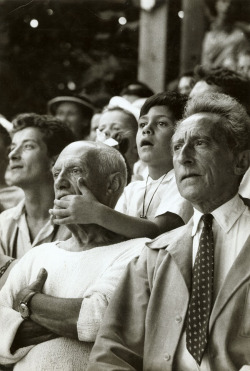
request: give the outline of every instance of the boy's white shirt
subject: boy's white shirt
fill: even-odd
[[[193,213],[193,209],[190,203],[181,196],[178,190],[173,169],[155,181],[150,176],[148,179],[147,190],[144,205],[144,213],[147,209],[147,218],[151,220],[158,216],[165,214],[166,212],[170,212],[179,215],[185,223],[189,220]],[[139,217],[143,212],[143,202],[146,185],[146,180],[136,181],[131,183],[126,187],[115,208],[115,210],[130,216]],[[148,209],[151,198],[153,199]],[[156,192],[155,191],[159,184],[160,185]]]

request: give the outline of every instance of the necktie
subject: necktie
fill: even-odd
[[[210,214],[204,214],[201,219],[203,220],[204,224],[201,235],[197,254],[193,268],[192,281],[192,290],[188,310],[186,332],[186,345],[188,350],[195,360],[200,365],[206,346],[208,339],[208,329],[209,319],[212,307],[213,284],[214,264],[214,247],[212,225],[213,216]]]

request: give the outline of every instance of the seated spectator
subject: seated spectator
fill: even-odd
[[[63,370],[82,371],[86,369],[88,357],[107,306],[119,279],[130,260],[139,255],[147,239],[124,241],[123,237],[115,234],[97,225],[72,224],[68,226],[72,234],[72,238],[66,241],[49,243],[38,246],[27,253],[14,267],[0,293],[0,326],[1,330],[0,347],[0,363],[7,365],[15,363],[14,369],[23,370]],[[79,141],[71,144],[65,148],[59,156],[53,168],[56,200],[66,195],[75,195],[80,193],[77,184],[78,180],[88,187],[99,201],[108,207],[114,207],[126,183],[126,166],[123,158],[118,151],[101,143]]]
[[[194,72],[192,71],[187,71],[189,72],[185,72],[179,77],[178,86],[178,91],[182,94],[189,95],[193,87],[195,82],[194,79]]]
[[[94,107],[92,103],[88,97],[84,95],[78,96],[59,96],[52,99],[48,102],[48,112],[68,125],[68,126],[72,131],[75,136],[76,140],[82,140],[87,138],[90,133],[90,122],[94,112]]]
[[[214,68],[209,69],[202,66],[197,66],[195,69],[195,84],[190,94],[190,98],[196,95],[201,95],[207,92],[218,92],[226,94],[236,99],[243,105],[244,105],[248,112],[250,112],[249,96],[250,92],[250,86],[249,81],[240,74],[236,72],[229,69],[220,67]]]
[[[195,97],[188,103],[184,117],[177,126],[172,141],[174,168],[179,189],[183,197],[190,201],[194,207],[194,216],[188,224],[176,230],[162,235],[147,245],[138,259],[134,259],[128,267],[110,303],[91,355],[88,371],[127,370],[163,371],[198,370],[223,371],[249,370],[250,360],[249,296],[250,278],[249,262],[250,258],[250,208],[243,203],[237,192],[240,180],[249,165],[249,158],[247,154],[250,148],[250,120],[244,108],[232,98],[223,94],[213,93]]]
[[[12,184],[19,187],[24,191],[25,197],[16,207],[7,210],[1,213],[0,218],[0,253],[15,258],[20,258],[33,247],[42,243],[56,240],[69,238],[70,234],[67,229],[52,225],[50,221],[49,209],[53,206],[54,199],[53,180],[51,168],[54,163],[57,156],[65,146],[74,140],[72,132],[67,126],[51,116],[42,116],[30,113],[17,116],[13,123],[14,127],[12,141],[9,154],[10,166],[9,176]]]
[[[22,190],[15,186],[8,186],[6,182],[5,175],[8,163],[8,157],[9,147],[11,143],[11,138],[7,130],[0,124],[0,212],[7,209],[11,208],[15,206],[24,198],[24,194]]]
[[[112,98],[111,99],[107,107],[103,112],[99,119],[99,123],[96,141],[105,142],[109,138],[114,138],[117,142],[118,148],[124,156],[128,166],[130,174],[132,173],[134,164],[138,159],[138,155],[136,143],[137,121],[139,114],[139,109],[133,106],[123,98],[117,96]]]
[[[246,0],[215,0],[216,16],[211,26],[211,30],[207,32],[203,40],[202,55],[202,64],[209,68],[221,66],[222,67],[229,67],[235,70],[237,56],[239,52],[243,47],[245,48],[250,45],[249,40],[249,24],[243,21],[243,14],[240,14],[245,7]]]
[[[195,69],[196,81],[197,81],[190,94],[191,97],[196,96],[194,95],[200,96],[205,93],[212,92],[221,92],[227,94],[236,99],[243,105],[244,105],[248,113],[250,113],[250,103],[249,101],[250,85],[249,81],[243,77],[238,73],[221,67],[217,68],[207,69],[201,66]],[[244,176],[239,189],[239,193],[244,197],[250,198],[250,170],[248,170]]]
[[[102,204],[83,186],[81,188],[82,196],[73,196],[55,201],[55,205],[61,209],[52,209],[50,213],[58,218],[54,221],[59,225],[73,223],[94,223],[129,238],[144,237],[154,237],[165,231],[173,229],[187,222],[193,213],[191,205],[180,196],[176,184],[173,167],[171,149],[171,138],[173,134],[176,121],[181,118],[186,100],[186,98],[177,93],[168,92],[157,94],[148,98],[141,110],[138,126],[137,139],[137,146],[140,158],[147,163],[149,174],[146,181],[138,181],[129,183],[114,210]]]

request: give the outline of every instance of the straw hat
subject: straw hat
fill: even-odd
[[[84,95],[80,95],[76,96],[58,96],[52,99],[47,103],[48,111],[50,114],[55,115],[57,106],[61,103],[66,102],[71,102],[75,103],[79,105],[84,109],[88,111],[92,114],[93,114],[95,108],[94,107],[92,103],[88,97]]]

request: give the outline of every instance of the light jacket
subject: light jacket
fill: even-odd
[[[123,370],[135,370],[156,371],[171,370],[175,371],[174,360],[178,344],[185,326],[185,318],[187,313],[191,284],[192,260],[192,240],[191,233],[193,224],[191,220],[187,225],[160,236],[153,241],[148,243],[141,256],[130,264],[110,303],[91,355],[88,371]],[[250,237],[249,237],[229,272],[227,277],[215,301],[210,319],[208,348],[208,355],[211,371],[237,371],[244,365],[250,365]]]

